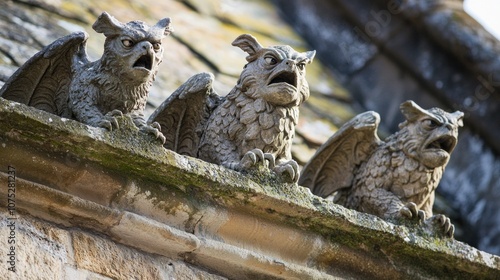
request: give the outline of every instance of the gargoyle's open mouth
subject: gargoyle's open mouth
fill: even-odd
[[[454,148],[456,144],[456,140],[454,137],[447,135],[440,137],[432,142],[426,146],[426,149],[440,149],[446,151],[447,153],[451,153]]]
[[[152,70],[152,57],[149,55],[142,55],[133,65],[134,68],[144,68],[150,71]]]
[[[273,77],[275,78],[272,78],[268,85],[280,83],[286,83],[291,85],[295,87],[297,87],[297,79],[295,73],[291,72],[283,72]]]

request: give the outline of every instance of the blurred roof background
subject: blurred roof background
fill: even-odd
[[[296,0],[255,1],[233,0],[129,0],[100,1],[94,0],[8,0],[3,3],[0,12],[0,86],[21,65],[44,46],[71,32],[83,30],[90,34],[87,51],[94,60],[101,56],[104,36],[93,31],[91,26],[101,12],[106,11],[121,21],[142,20],[151,25],[164,17],[171,17],[174,33],[164,40],[165,52],[163,61],[149,98],[147,111],[148,115],[188,78],[197,73],[205,71],[214,73],[216,91],[223,96],[234,86],[245,63],[245,53],[230,43],[240,34],[251,33],[264,45],[287,44],[300,51],[316,49],[318,53],[314,62],[306,68],[312,96],[301,108],[301,114],[293,149],[293,157],[303,165],[325,141],[345,122],[358,113],[367,110],[374,110],[382,114],[381,137],[395,131],[402,120],[398,104],[411,98],[425,108],[437,106],[447,110],[463,110],[466,114],[466,127],[461,130],[459,142],[438,190],[440,194],[435,210],[449,215],[457,226],[457,238],[488,252],[500,255],[500,158],[499,90],[500,84],[500,43],[463,10],[462,1],[452,0],[419,1],[320,0],[316,1]]]

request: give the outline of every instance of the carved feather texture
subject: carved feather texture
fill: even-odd
[[[15,72],[4,85],[0,91],[0,96],[4,98],[18,102],[64,117],[72,117],[68,107],[68,99],[70,83],[73,78],[73,73],[77,69],[76,65],[85,64],[89,62],[88,58],[85,52],[86,41],[88,37],[86,33],[82,32],[76,32],[57,40],[43,49],[32,57]]]
[[[309,97],[309,89],[305,76],[305,65],[311,62],[315,52],[299,53],[288,46],[278,46],[263,48],[252,35],[242,34],[232,43],[250,54],[247,58],[248,63],[244,68],[236,85],[225,98],[207,97],[207,91],[213,92],[211,83],[197,93],[189,94],[191,87],[197,87],[196,76],[209,74],[199,74],[194,76],[185,83],[155,111],[149,122],[158,121],[166,135],[182,126],[186,136],[181,136],[176,131],[173,137],[167,136],[167,148],[179,152],[176,142],[184,140],[178,138],[188,139],[193,127],[199,132],[195,138],[199,138],[199,145],[194,141],[190,142],[189,154],[209,162],[240,170],[249,166],[240,162],[245,154],[254,150],[273,156],[277,167],[283,167],[278,172],[288,172],[293,181],[297,181],[298,165],[291,158],[291,145],[299,115],[298,107]],[[183,116],[189,115],[191,111],[200,115],[189,120]],[[196,104],[209,104],[213,104],[200,111]],[[184,97],[187,102],[180,102]]]
[[[32,57],[7,81],[0,91],[0,96],[38,108],[63,117],[72,118],[89,125],[111,129],[115,126],[110,120],[109,113],[117,114],[116,110],[130,115],[138,128],[152,134],[161,139],[156,129],[151,127],[147,128],[143,115],[149,90],[162,59],[163,49],[160,42],[170,31],[170,21],[167,17],[151,27],[139,20],[123,24],[105,12],[98,17],[92,28],[106,36],[103,56],[98,61],[90,62],[86,53],[87,34],[83,32],[76,32],[57,40]]]
[[[272,153],[278,160],[291,160],[286,154],[290,149],[298,118],[298,107],[287,108],[273,105],[261,98],[254,99],[248,95],[256,96],[253,92],[251,94],[241,92],[240,87],[236,86],[221,105],[208,120],[208,125],[201,144],[198,157],[207,161],[219,164],[239,161],[245,153],[255,148],[259,148],[265,153]],[[243,79],[241,83],[251,89],[247,81]]]
[[[212,89],[213,75],[209,73],[200,73],[190,78],[167,99],[160,106],[151,116],[148,121],[150,123],[157,122],[159,123],[166,138],[164,147],[184,155],[196,157],[200,140],[205,130],[205,125],[212,112],[220,103],[221,99]]]
[[[402,208],[409,202],[416,203],[418,210],[423,210],[428,217],[432,216],[432,210],[434,195],[456,141],[463,114],[461,112],[449,113],[437,108],[426,110],[409,101],[402,104],[401,109],[407,120],[400,125],[401,130],[387,138],[385,142],[375,141],[376,145],[365,145],[373,141],[377,126],[365,128],[362,124],[371,122],[365,117],[370,116],[370,112],[361,114],[347,123],[323,145],[318,150],[311,160],[304,168],[300,183],[309,188],[316,194],[325,197],[334,193],[334,201],[352,209],[377,215],[384,218],[393,218],[399,215]]]

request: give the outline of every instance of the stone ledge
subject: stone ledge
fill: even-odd
[[[418,229],[392,225],[375,217],[349,210],[316,197],[297,185],[280,183],[270,176],[245,175],[192,158],[182,156],[167,150],[147,136],[139,133],[127,118],[120,119],[121,130],[110,132],[68,120],[0,98],[0,157],[4,164],[16,167],[18,178],[18,207],[34,216],[66,226],[77,227],[102,233],[119,243],[157,254],[176,257],[232,278],[272,277],[281,278],[322,279],[335,277],[380,278],[398,278],[461,277],[483,279],[500,277],[500,258],[483,252],[455,240],[445,240],[419,235]],[[5,174],[0,179],[5,186]],[[3,196],[7,188],[1,188]]]

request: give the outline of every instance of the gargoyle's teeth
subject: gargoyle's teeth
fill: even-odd
[[[297,79],[295,74],[291,72],[284,72],[280,74],[279,74],[270,81],[269,85],[277,83],[287,83],[295,87],[297,87]]]
[[[440,149],[446,151],[447,153],[451,153],[451,152],[454,148],[456,144],[456,141],[454,137],[450,136],[443,136],[427,145],[426,149]]]
[[[143,55],[134,63],[133,67],[136,68],[145,68],[148,70],[152,70],[152,59],[150,55]]]

